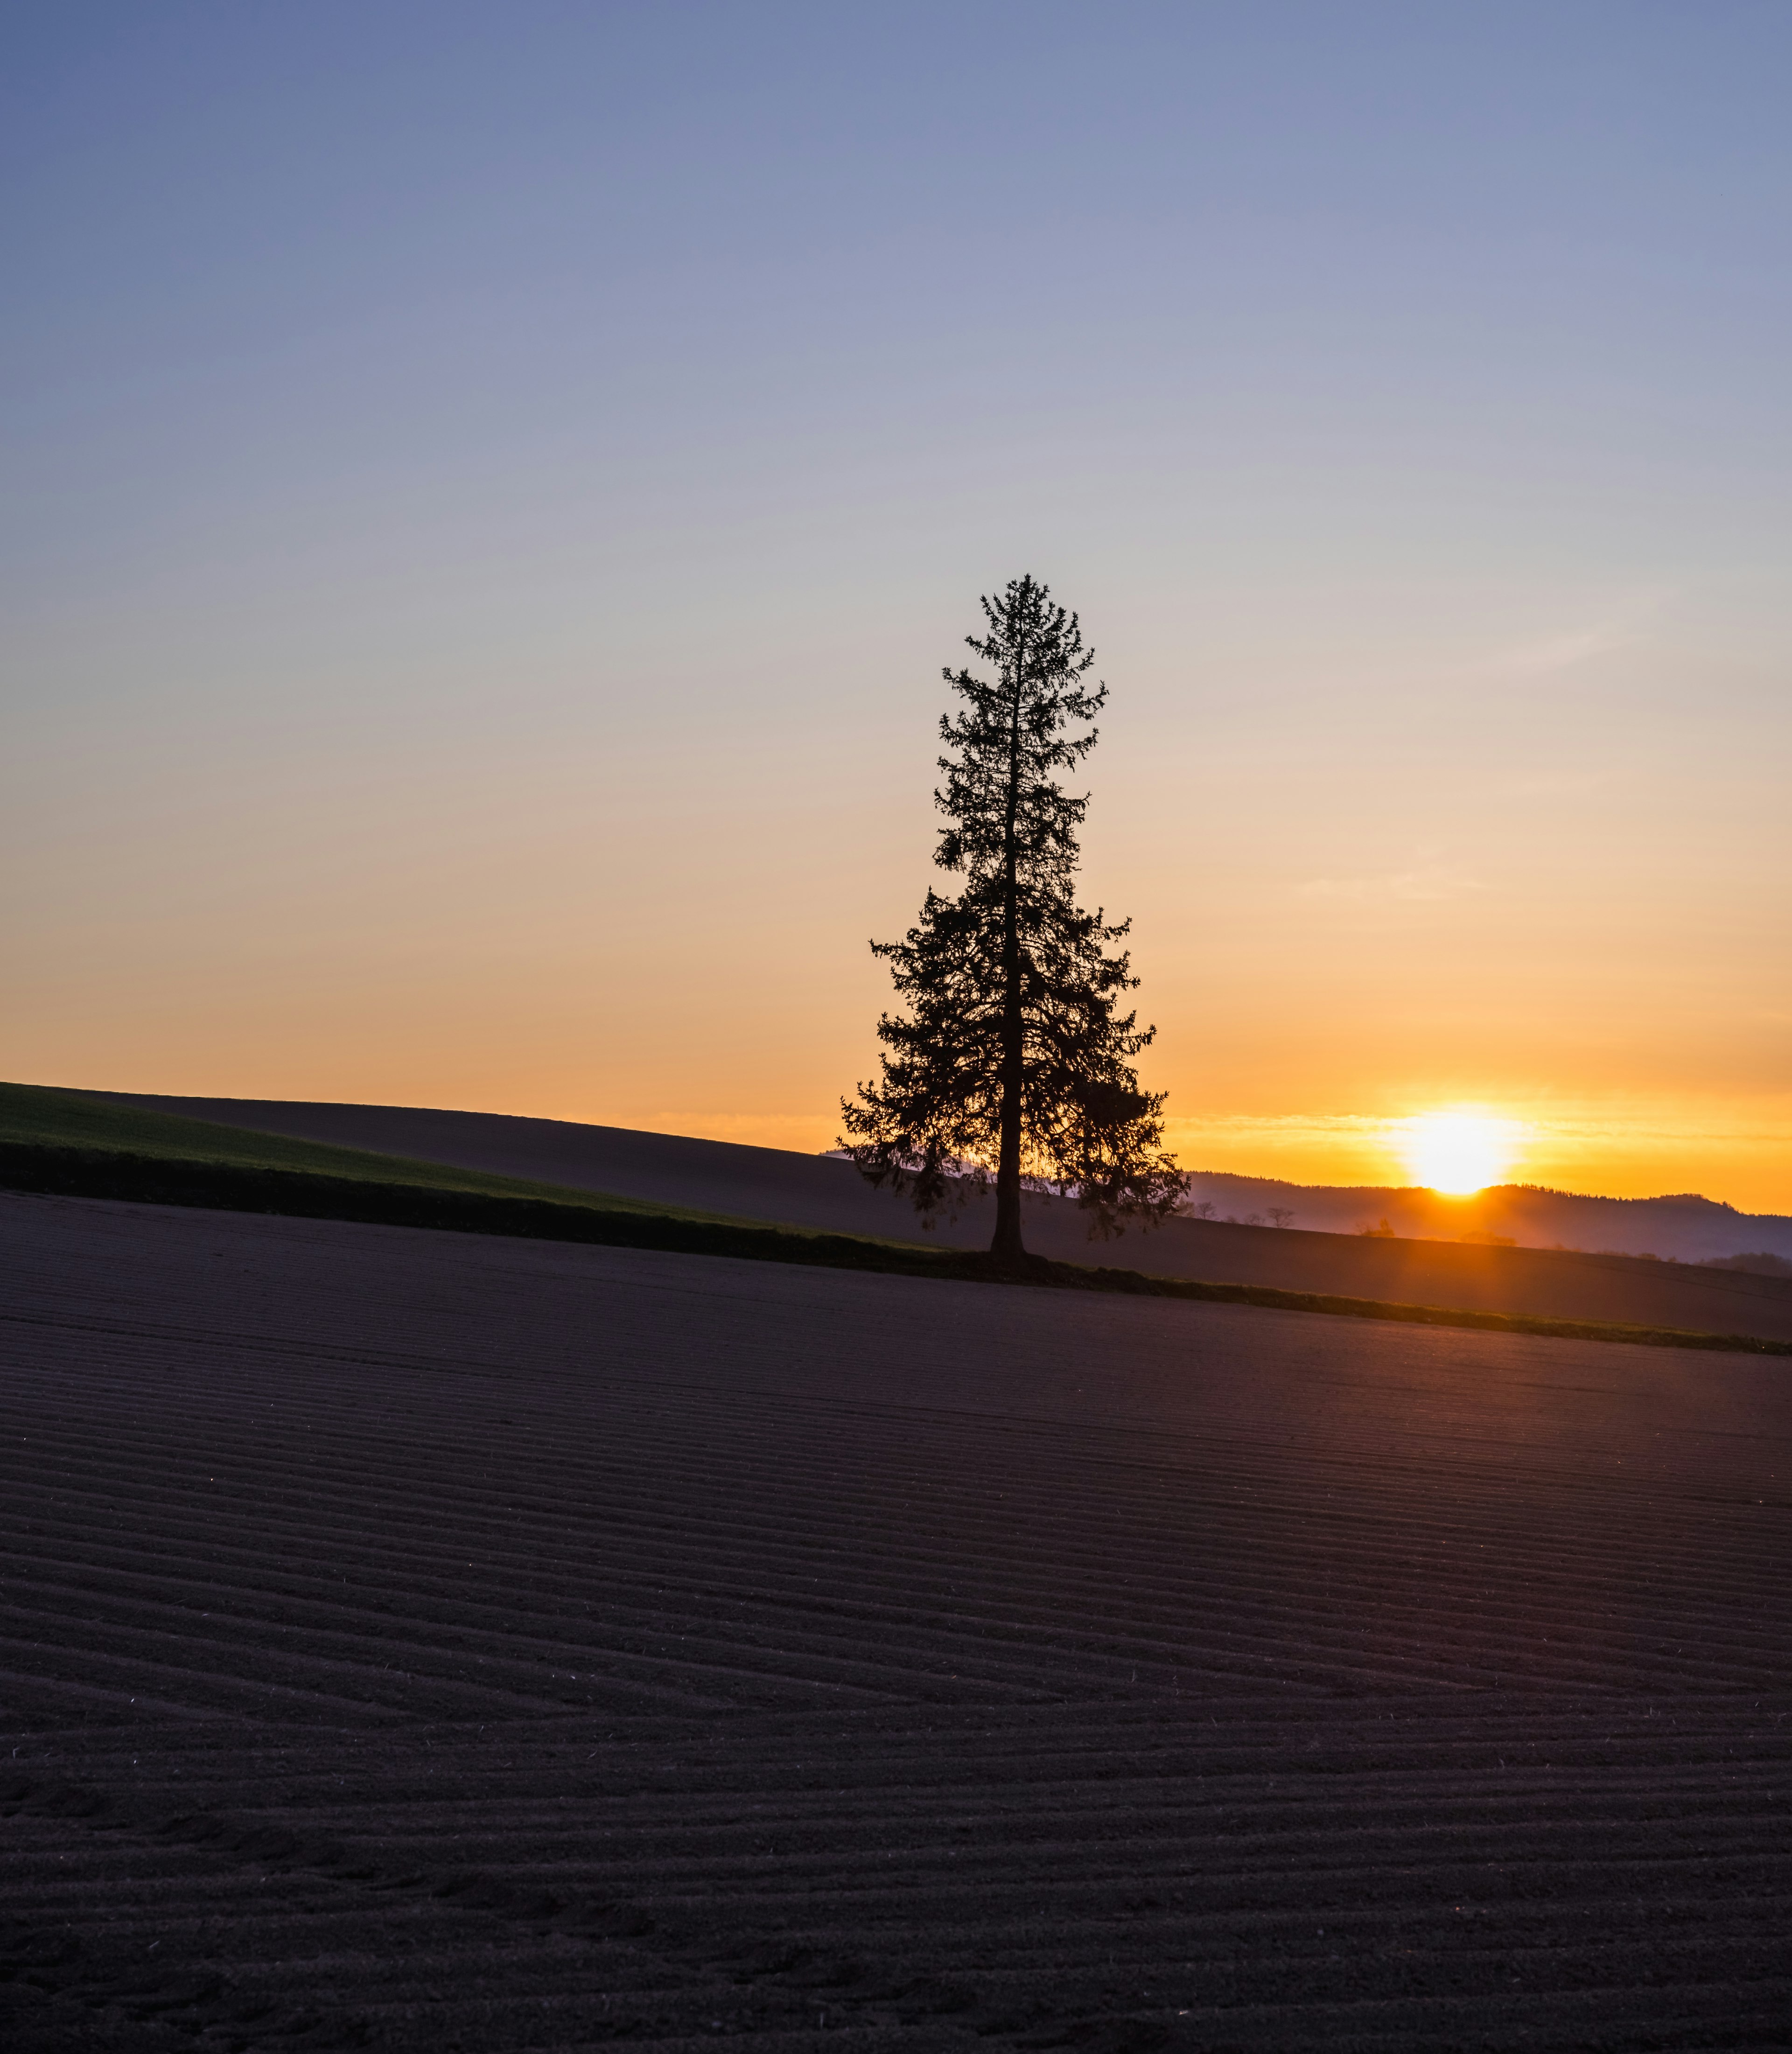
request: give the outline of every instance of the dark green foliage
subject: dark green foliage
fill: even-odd
[[[1702,1266],[1773,1277],[1792,1277],[1792,1261],[1775,1253],[1763,1251],[1707,1259]]]
[[[384,1182],[359,1170],[349,1175],[233,1161],[16,1143],[0,1139],[0,1190],[458,1231],[474,1234],[929,1274],[950,1273],[954,1253],[636,1202],[611,1196],[498,1178],[453,1185],[413,1181],[405,1159],[390,1158],[392,1177]]]
[[[942,830],[935,862],[966,880],[955,897],[930,891],[917,923],[900,942],[874,943],[910,1013],[880,1020],[881,1079],[842,1104],[850,1154],[870,1181],[908,1191],[924,1218],[949,1209],[961,1192],[996,1187],[997,1219],[991,1254],[1021,1260],[1020,1195],[1027,1181],[1073,1195],[1090,1214],[1092,1234],[1113,1234],[1130,1218],[1152,1225],[1172,1212],[1182,1194],[1181,1177],[1162,1147],[1161,1095],[1141,1092],[1130,1061],[1154,1037],[1117,1005],[1136,983],[1126,952],[1108,953],[1130,928],[1077,906],[1073,887],[1087,797],[1069,795],[1060,782],[1092,750],[1106,687],[1085,683],[1095,655],[1083,646],[1078,622],[1028,576],[983,604],[988,633],[967,641],[991,674],[944,673],[963,706],[941,719],[943,785],[934,798],[950,824]]]

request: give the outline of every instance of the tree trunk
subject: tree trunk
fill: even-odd
[[[995,1228],[990,1253],[1004,1261],[1019,1262],[1025,1260],[1020,1216],[1021,1186],[1020,1164],[1022,1073],[1022,1045],[1018,1005],[1011,1020],[1005,1016],[1000,1141],[996,1186],[997,1210]]]
[[[1017,828],[1020,769],[1020,708],[1024,690],[1024,640],[1016,648],[1005,837],[1005,871],[1000,1131],[996,1188],[997,1215],[990,1253],[1002,1263],[1022,1264],[1026,1256],[1021,1231],[1021,1154],[1024,1046],[1018,926]]]

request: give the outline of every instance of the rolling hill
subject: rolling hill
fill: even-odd
[[[827,1157],[564,1122],[440,1109],[94,1093],[78,1095],[95,1103],[405,1160],[530,1186],[727,1221],[876,1241],[887,1248],[981,1249],[988,1241],[991,1210],[985,1201],[927,1234],[904,1201],[865,1185],[847,1163]],[[1093,1245],[1075,1206],[1046,1196],[1028,1202],[1026,1234],[1032,1250],[1060,1264],[1121,1265],[1150,1277],[1497,1315],[1757,1336],[1792,1342],[1792,1281],[1644,1260],[1396,1237],[1389,1239],[1177,1218],[1156,1234]]]

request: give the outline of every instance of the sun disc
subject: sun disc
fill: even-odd
[[[1479,1115],[1440,1113],[1426,1116],[1411,1123],[1405,1139],[1408,1166],[1419,1182],[1440,1194],[1468,1196],[1498,1180],[1506,1167],[1510,1149],[1501,1123]]]

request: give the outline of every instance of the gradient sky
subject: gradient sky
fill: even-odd
[[[2,1074],[46,1084],[465,1105],[824,1147],[840,1093],[870,1071],[888,977],[864,944],[906,927],[931,880],[933,726],[979,593],[1029,570],[1080,612],[1110,687],[1086,841],[1088,898],[1130,914],[1172,1140],[1186,1164],[1331,1182],[1399,1180],[1399,1120],[1463,1104],[1512,1122],[1514,1176],[1621,1194],[1680,1190],[1792,1211],[1792,9],[1558,2],[1494,6],[12,6],[5,25],[4,710]]]

